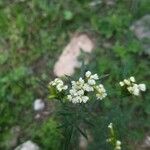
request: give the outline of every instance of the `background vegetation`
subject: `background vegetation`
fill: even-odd
[[[63,47],[69,42],[70,35],[77,31],[86,32],[93,35],[97,41],[97,47],[90,58],[92,63],[87,67],[92,71],[100,75],[109,74],[109,77],[103,82],[109,92],[109,96],[100,107],[102,111],[98,111],[99,115],[96,119],[96,127],[91,130],[94,140],[89,146],[89,150],[106,149],[106,133],[108,122],[114,122],[118,130],[118,134],[121,139],[126,150],[133,150],[136,146],[144,137],[150,129],[149,125],[150,123],[150,104],[149,99],[150,95],[148,89],[146,94],[139,98],[115,97],[116,93],[120,95],[118,88],[117,82],[127,76],[134,75],[139,82],[142,81],[149,87],[150,83],[149,81],[150,73],[149,69],[150,65],[148,56],[143,54],[143,48],[141,43],[130,30],[131,24],[137,19],[150,12],[150,0],[116,0],[115,5],[107,5],[105,0],[101,0],[101,3],[94,6],[90,6],[91,0],[29,0],[1,0],[0,3],[0,149],[6,150],[12,149],[9,140],[13,138],[11,131],[12,127],[17,126],[21,127],[21,132],[18,144],[26,140],[30,139],[34,141],[45,150],[53,150],[60,149],[59,144],[62,138],[61,131],[56,128],[59,124],[54,115],[49,118],[42,120],[38,122],[34,120],[33,102],[37,98],[47,99],[47,83],[54,78],[53,71],[53,65],[62,51]],[[107,42],[111,46],[105,46]],[[111,85],[116,85],[113,89]],[[75,76],[78,75],[79,69]]]

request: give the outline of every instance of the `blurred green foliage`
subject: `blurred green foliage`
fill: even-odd
[[[44,150],[48,150],[53,149],[57,150],[61,149],[60,141],[62,140],[62,136],[61,133],[57,127],[58,125],[59,124],[52,119],[47,119],[49,120],[45,120],[45,121],[40,128],[37,129],[37,131],[35,131],[35,135],[34,139]]]
[[[96,120],[97,127],[92,131],[93,133],[94,142],[90,145],[89,149],[97,149],[101,148],[106,149],[105,140],[106,136],[104,132],[107,123],[113,121],[119,130],[119,135],[124,142],[123,145],[129,145],[126,149],[133,150],[132,143],[136,143],[141,140],[149,129],[150,119],[149,120],[150,111],[149,92],[141,97],[134,100],[126,98],[114,97],[120,94],[116,83],[125,77],[134,75],[138,81],[143,81],[149,87],[150,83],[148,81],[150,76],[149,65],[149,57],[141,55],[143,50],[141,43],[138,41],[130,30],[130,25],[137,19],[150,12],[149,0],[116,0],[116,5],[107,5],[105,0],[101,0],[101,3],[94,6],[90,6],[91,0],[78,0],[74,1],[66,0],[0,0],[0,2],[0,91],[0,149],[12,149],[7,144],[7,148],[5,143],[12,127],[17,125],[26,131],[26,127],[33,123],[35,124],[35,128],[29,128],[24,134],[24,139],[31,138],[46,149],[56,150],[57,143],[61,142],[60,134],[56,129],[57,123],[52,120],[43,123],[35,133],[35,129],[38,123],[34,122],[34,114],[32,109],[33,101],[39,97],[46,98],[46,88],[48,81],[54,77],[52,71],[53,65],[63,48],[69,40],[70,33],[77,31],[83,31],[95,33],[99,44],[97,50],[93,53],[89,69],[101,75],[106,74],[111,74],[104,83],[111,96],[111,99],[108,98],[101,107],[103,111],[101,112]],[[112,47],[103,47],[103,43],[110,43]],[[41,81],[45,83],[45,87],[41,86]],[[101,113],[110,118],[101,117]],[[117,88],[112,88],[113,84]]]

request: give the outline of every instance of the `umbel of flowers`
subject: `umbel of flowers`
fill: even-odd
[[[131,77],[127,79],[123,79],[125,80],[119,82],[120,86],[125,88],[125,90],[126,88],[128,92],[136,96],[139,96],[141,92],[147,91],[146,90],[146,85],[144,83],[138,84],[137,84],[135,79],[132,75]]]
[[[64,83],[61,79],[57,78],[55,80],[50,82],[49,84],[55,87],[56,87],[56,89],[60,92],[64,90],[67,90],[68,88],[68,86],[66,85],[64,85]]]
[[[98,83],[99,78],[97,74],[93,74],[89,71],[87,71],[82,79],[80,76],[79,80],[75,81],[71,81],[71,88],[69,89],[67,85],[64,85],[64,83],[61,79],[57,78],[53,81],[49,83],[50,88],[51,86],[55,87],[57,91],[61,92],[62,91],[67,91],[67,98],[70,102],[75,103],[85,103],[90,100],[89,99],[88,94],[92,92],[94,92],[96,96],[96,98],[101,100],[107,96],[106,90],[105,89],[103,85]]]

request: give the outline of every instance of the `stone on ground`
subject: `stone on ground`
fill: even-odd
[[[142,145],[142,148],[146,149],[150,149],[150,136],[147,136],[144,141]]]
[[[144,50],[144,53],[150,56],[150,14],[148,14],[144,16],[140,19],[134,23],[133,24],[131,27],[131,29],[135,34],[138,39],[142,42]]]
[[[36,144],[31,141],[26,141],[26,142],[22,144],[16,148],[14,149],[17,150],[40,150],[40,148],[36,145],[38,144]]]
[[[36,111],[40,111],[44,109],[45,105],[44,101],[40,99],[36,99],[34,102],[34,110]]]
[[[78,60],[78,58],[81,52],[81,50],[88,53],[91,53],[94,47],[94,43],[87,34],[84,33],[80,34],[82,33],[78,34],[77,34],[74,36],[73,37],[64,49],[61,55],[56,63],[54,67],[54,74],[59,77],[61,76],[68,75],[72,75],[74,73],[75,69],[75,68],[79,68],[81,63]]]

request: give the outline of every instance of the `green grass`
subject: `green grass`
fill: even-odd
[[[114,118],[114,120],[120,129],[120,136],[124,142],[123,144],[130,143],[134,143],[138,142],[142,139],[149,129],[149,118],[150,112],[149,93],[147,92],[143,98],[133,100],[130,107],[135,106],[134,111],[129,113],[127,104],[123,104],[124,106],[123,117],[115,117],[123,111],[119,108],[115,108],[115,103],[120,103],[120,97],[113,97],[117,91],[117,84],[115,91],[111,85],[122,79],[131,75],[134,75],[138,81],[142,81],[147,84],[147,88],[150,85],[148,81],[150,76],[149,65],[149,57],[141,55],[143,49],[141,44],[129,29],[130,25],[136,20],[142,16],[150,12],[149,1],[147,0],[138,1],[134,0],[118,0],[114,6],[109,6],[104,3],[98,4],[94,7],[89,6],[90,0],[78,0],[74,1],[66,0],[23,0],[1,0],[0,3],[0,91],[0,149],[13,149],[7,145],[6,147],[6,142],[11,136],[10,131],[13,126],[19,125],[23,131],[24,140],[30,138],[34,140],[40,145],[42,145],[45,149],[54,148],[56,141],[52,142],[45,141],[45,138],[53,138],[48,136],[47,135],[47,126],[41,124],[41,129],[36,134],[35,130],[39,124],[33,120],[34,114],[32,109],[33,101],[39,97],[46,98],[47,95],[46,90],[47,83],[54,78],[52,70],[55,62],[62,51],[63,47],[69,42],[70,34],[78,31],[92,33],[95,35],[98,44],[96,49],[91,56],[92,63],[87,67],[92,71],[101,75],[106,74],[111,74],[104,83],[112,95],[112,100],[104,102],[104,113],[108,115],[111,114],[110,118]],[[90,145],[89,149],[97,149],[103,146],[104,139],[101,134],[102,128],[99,129],[100,124],[103,124],[101,117],[97,119],[97,127],[93,132],[94,137],[96,140]],[[106,48],[103,46],[105,42],[109,42],[112,46],[110,48]],[[53,132],[52,134],[58,141],[57,137],[59,134]],[[50,121],[48,123],[53,125],[51,131],[56,124]],[[45,87],[41,86],[41,80],[45,83]],[[33,128],[25,129],[33,123]],[[124,118],[119,124],[118,118]],[[129,145],[128,149],[135,149]],[[126,99],[123,99],[123,101],[130,101]],[[34,138],[38,136],[38,140]],[[126,133],[129,129],[130,132]]]

